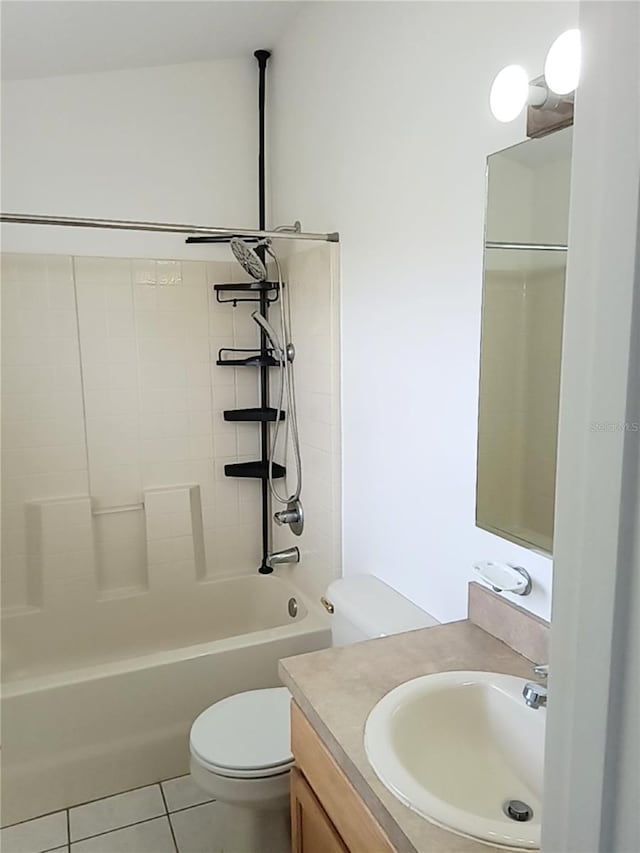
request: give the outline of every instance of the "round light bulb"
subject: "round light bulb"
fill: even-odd
[[[502,69],[495,78],[492,84],[490,92],[490,108],[495,118],[502,122],[509,122],[515,119],[521,112],[527,101],[529,86],[527,73],[521,66],[511,65]]]
[[[544,72],[546,82],[550,90],[559,95],[565,95],[574,91],[578,86],[581,64],[581,51],[580,30],[572,29],[564,32],[554,41],[548,52],[545,63]]]

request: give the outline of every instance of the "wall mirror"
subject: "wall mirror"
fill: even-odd
[[[509,540],[546,553],[552,553],[559,394],[572,135],[571,127],[540,139],[529,140],[488,157],[481,342],[476,513],[476,523],[480,527]]]

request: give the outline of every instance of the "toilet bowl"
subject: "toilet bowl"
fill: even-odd
[[[289,826],[289,782],[293,758],[290,748],[290,694],[285,687],[248,691],[230,696],[205,709],[193,723],[190,736],[191,774],[195,782],[220,803],[221,826],[212,842],[212,851],[228,853],[287,853],[290,847]],[[438,624],[436,620],[373,575],[356,575],[334,581],[327,591],[327,599],[333,609],[332,626],[333,646]]]
[[[289,779],[293,758],[290,747],[289,691],[283,687],[247,691],[227,697],[204,710],[193,723],[190,736],[190,768],[193,781],[219,802],[220,825],[212,842],[218,845],[212,849],[245,853],[285,853],[289,848]]]

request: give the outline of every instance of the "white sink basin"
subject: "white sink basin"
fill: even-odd
[[[525,679],[489,672],[454,671],[420,677],[399,686],[382,698],[369,714],[365,729],[365,749],[372,767],[385,786],[406,805],[427,819],[454,832],[503,846],[533,849],[540,846],[540,828],[546,710],[527,707],[522,696]],[[505,804],[513,800],[528,804],[534,815],[525,822],[516,821],[505,813]]]

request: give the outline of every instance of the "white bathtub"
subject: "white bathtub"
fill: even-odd
[[[192,720],[210,703],[241,690],[278,685],[277,662],[280,658],[329,646],[330,632],[326,616],[286,582],[273,576],[252,575],[199,584],[188,600],[179,596],[161,601],[137,596],[106,602],[91,613],[91,623],[66,632],[60,627],[47,635],[56,638],[55,644],[32,641],[43,636],[42,625],[23,617],[4,619],[3,636],[6,661],[3,671],[2,726],[2,825],[189,772],[188,733]],[[291,597],[297,601],[297,616],[290,616],[288,606]]]

